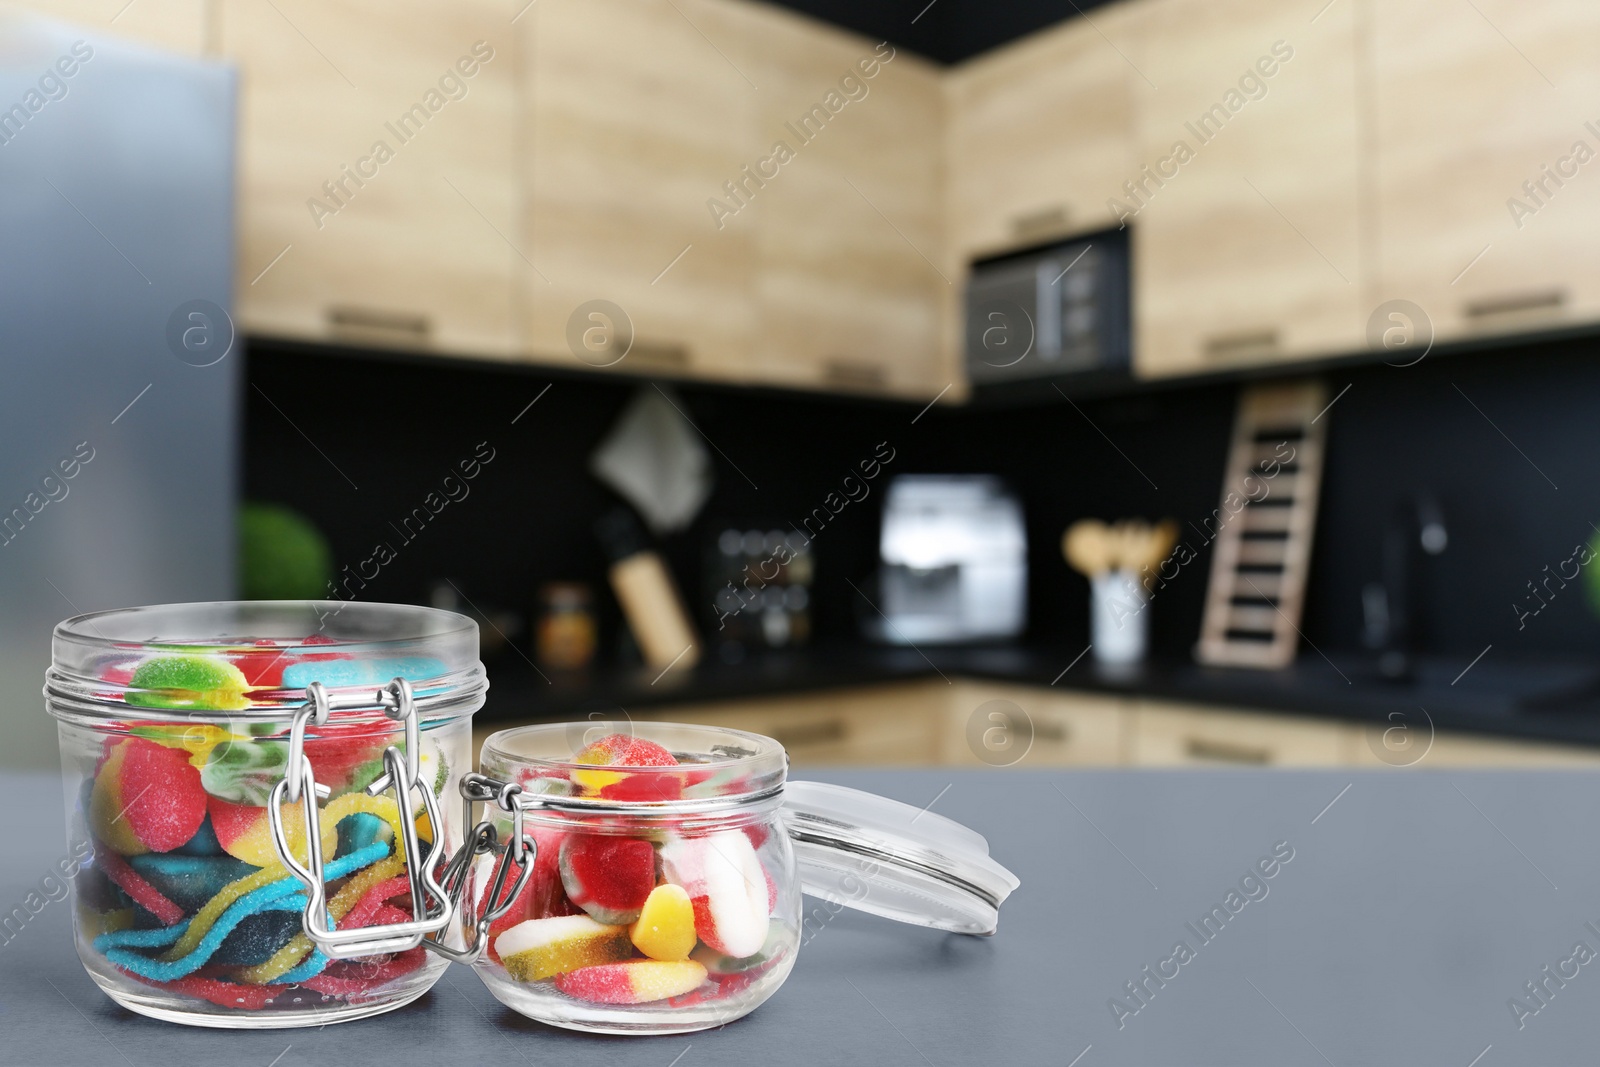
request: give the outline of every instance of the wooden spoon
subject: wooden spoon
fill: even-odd
[[[1092,519],[1084,519],[1075,523],[1064,532],[1061,545],[1064,558],[1074,569],[1091,578],[1112,568],[1114,564],[1115,547],[1113,543],[1112,531],[1102,522]]]

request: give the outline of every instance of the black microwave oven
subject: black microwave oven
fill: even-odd
[[[975,386],[1091,373],[1126,374],[1130,365],[1131,336],[1129,243],[1127,229],[1113,229],[975,262],[967,285],[965,305],[965,362],[970,380]]]

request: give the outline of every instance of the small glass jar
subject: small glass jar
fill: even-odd
[[[492,734],[483,745],[480,773],[463,786],[500,801],[500,810],[480,825],[491,841],[525,841],[525,868],[513,888],[509,844],[476,857],[463,909],[468,941],[476,937],[476,972],[499,1001],[532,1019],[564,1028],[611,1034],[684,1033],[718,1026],[752,1012],[785,982],[801,946],[845,906],[912,923],[963,933],[994,933],[1000,904],[1019,883],[988,854],[982,835],[932,813],[856,790],[818,783],[786,782],[787,754],[772,738],[735,730],[673,723],[618,723],[614,731],[582,723],[529,726]],[[807,915],[801,892],[824,899]]]
[[[471,762],[471,715],[482,705],[486,687],[474,621],[446,611],[401,605],[288,601],[167,605],[81,615],[57,626],[45,692],[48,710],[58,721],[73,853],[90,857],[74,885],[77,952],[91,977],[114,1001],[135,1012],[185,1024],[241,1028],[321,1025],[390,1011],[419,997],[442,975],[448,961],[423,951],[422,938],[452,922],[451,905],[422,856],[449,855],[461,840],[460,805],[435,800],[455,796]]]

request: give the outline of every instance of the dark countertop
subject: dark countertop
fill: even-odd
[[[1307,649],[1289,669],[1272,671],[1201,667],[1192,663],[1156,662],[1120,672],[1099,667],[1080,649],[1033,645],[910,649],[857,644],[770,653],[733,665],[710,660],[692,669],[597,671],[587,679],[544,678],[527,662],[505,654],[490,667],[491,691],[479,723],[578,717],[590,712],[775,695],[936,677],[984,679],[1076,691],[1154,698],[1240,709],[1291,713],[1419,727],[1426,718],[1436,729],[1600,746],[1600,666],[1567,661],[1513,661],[1489,651],[1478,660],[1442,658],[1420,662],[1415,683],[1397,684],[1378,678],[1367,656],[1333,654],[1331,660]]]
[[[11,1067],[250,1065],[254,1067],[390,1067],[395,1064],[561,1064],[567,1067],[736,1067],[866,1063],[886,1067],[1202,1065],[1544,1064],[1588,1062],[1600,978],[1583,966],[1519,1029],[1507,998],[1534,1003],[1523,986],[1572,957],[1575,942],[1600,948],[1600,851],[1588,846],[1600,780],[1586,772],[1004,771],[932,770],[817,773],[813,776],[873,790],[964,822],[987,836],[993,854],[1021,878],[993,939],[941,934],[845,910],[817,929],[784,987],[755,1013],[720,1030],[662,1038],[593,1037],[539,1026],[499,1005],[467,968],[452,966],[432,992],[397,1013],[322,1029],[224,1032],[164,1024],[121,1010],[92,985],[71,948],[69,903],[48,903],[0,949],[0,1061]],[[60,788],[53,775],[0,775],[0,803],[12,821],[11,849],[0,873],[0,909],[18,906],[65,847]],[[1291,857],[1270,879],[1247,883],[1234,915],[1207,941],[1190,931],[1274,848]],[[1169,976],[1119,1029],[1110,999],[1137,1006],[1125,989],[1149,968]],[[1165,967],[1181,939],[1193,957]]]

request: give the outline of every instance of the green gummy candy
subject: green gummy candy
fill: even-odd
[[[277,781],[283,777],[288,765],[288,746],[280,741],[224,741],[214,746],[201,773],[202,786],[208,794],[233,803],[259,807],[265,806]]]
[[[243,694],[250,688],[243,674],[234,664],[222,659],[196,655],[158,656],[145,661],[133,672],[125,699],[128,704],[142,707],[176,709],[194,708],[235,710],[248,706],[248,700]]]

